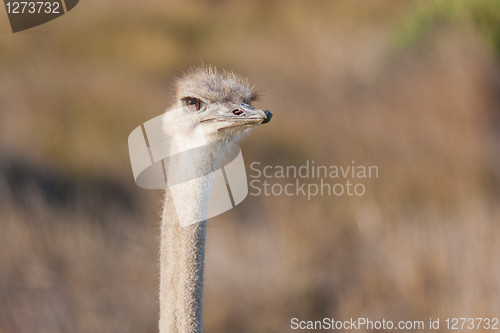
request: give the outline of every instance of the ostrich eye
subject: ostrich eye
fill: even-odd
[[[191,97],[183,99],[185,105],[189,111],[194,112],[198,111],[204,107],[204,103],[201,101],[195,98],[189,98]]]

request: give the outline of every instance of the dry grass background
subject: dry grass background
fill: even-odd
[[[499,31],[461,15],[452,15],[448,22],[430,12],[437,1],[253,1],[86,1],[58,20],[24,33],[10,34],[5,13],[0,10],[0,162],[0,332],[153,332],[157,330],[158,241],[161,194],[135,188],[128,163],[127,136],[134,127],[160,113],[173,100],[170,91],[172,79],[192,64],[211,63],[249,77],[264,94],[258,106],[269,108],[276,117],[243,143],[244,159],[272,165],[301,165],[308,159],[323,164],[378,164],[381,177],[367,183],[367,194],[361,198],[249,197],[240,207],[209,222],[204,323],[207,332],[288,332],[290,318],[319,319],[326,315],[341,319],[364,316],[374,319],[419,320],[441,316],[500,316],[500,156],[499,143],[500,73],[498,52],[494,43]],[[493,1],[481,0],[485,7],[477,12],[496,23],[500,9]]]

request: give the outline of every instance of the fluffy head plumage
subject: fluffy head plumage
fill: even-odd
[[[221,73],[214,67],[199,67],[190,70],[177,80],[175,91],[177,98],[180,99],[187,97],[195,97],[200,98],[212,103],[219,102],[250,103],[258,99],[258,94],[248,80],[240,77],[233,73],[224,71]]]

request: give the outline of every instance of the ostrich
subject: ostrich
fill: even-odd
[[[200,122],[183,124],[181,119],[174,122],[164,114],[163,129],[165,133],[175,132],[176,138],[186,142],[192,140],[193,132],[202,130],[207,143],[233,143],[241,138],[243,134],[257,125],[269,122],[273,115],[268,111],[253,108],[250,104],[257,99],[257,94],[247,81],[231,73],[219,73],[213,68],[192,70],[176,82],[176,92],[177,102],[172,109],[184,108],[187,112],[196,113]],[[171,193],[167,187],[162,215],[160,257],[160,314],[159,327],[160,333],[199,333],[203,331],[202,320],[202,302],[206,220],[185,226],[180,225]],[[191,181],[188,190],[180,194],[189,214],[195,219],[201,216],[206,216],[208,194],[211,186],[211,181],[197,179]],[[209,146],[203,153],[198,154],[193,161],[195,168],[217,163],[226,152],[223,144]],[[168,177],[183,166],[172,164],[164,171]]]

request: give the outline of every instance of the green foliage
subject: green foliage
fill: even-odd
[[[430,1],[420,5],[415,9],[406,18],[396,37],[396,43],[398,47],[404,48],[414,45],[427,38],[438,29],[442,27],[451,27],[472,26],[480,33],[484,40],[492,49],[496,55],[500,57],[500,1],[496,0],[439,0],[435,1]]]

